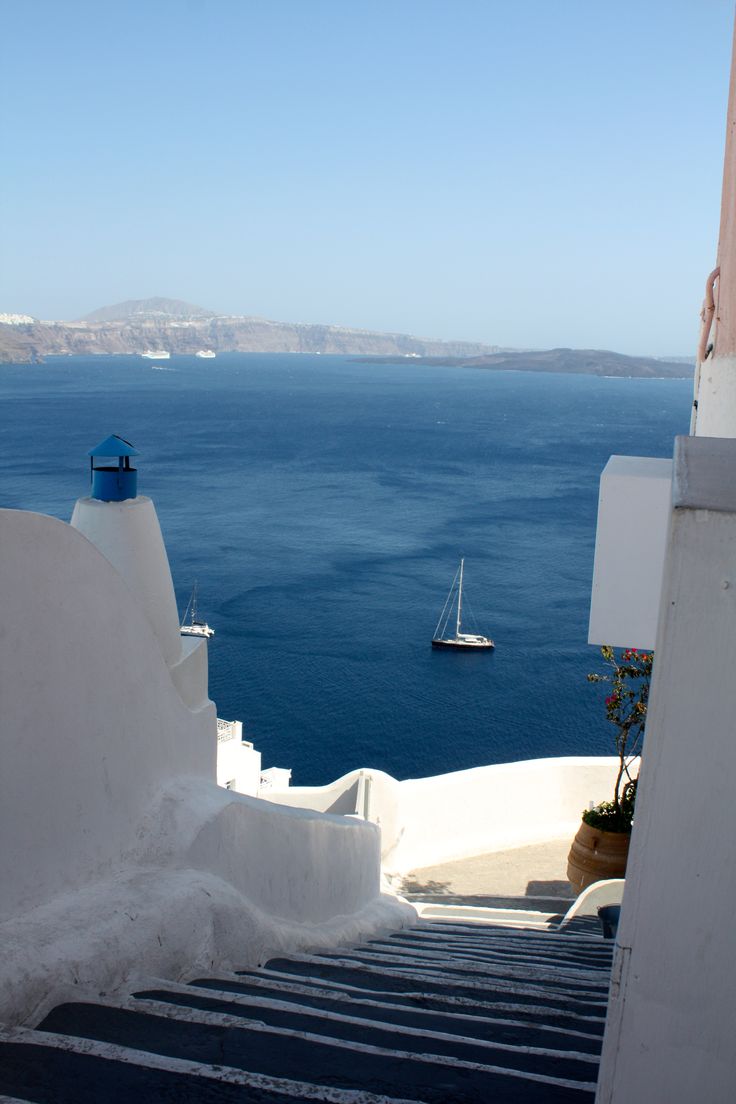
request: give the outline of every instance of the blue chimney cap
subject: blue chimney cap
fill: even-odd
[[[109,436],[94,448],[88,451],[87,455],[91,457],[100,456],[118,457],[129,456],[137,456],[139,453],[132,444],[119,436],[114,434]]]

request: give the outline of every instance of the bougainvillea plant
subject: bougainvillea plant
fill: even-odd
[[[630,832],[633,819],[637,779],[631,777],[630,769],[640,753],[646,720],[649,691],[654,653],[631,648],[626,649],[617,657],[612,646],[602,646],[601,651],[602,657],[610,669],[607,674],[592,673],[587,676],[589,682],[607,682],[610,686],[610,694],[605,698],[606,716],[616,729],[616,746],[619,762],[612,801],[605,802],[583,813],[583,820],[593,827],[613,832]]]

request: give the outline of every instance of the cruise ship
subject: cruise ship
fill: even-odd
[[[141,354],[143,358],[154,360],[166,360],[170,359],[170,352],[165,350],[147,350]]]
[[[195,354],[197,358],[208,359],[212,359],[216,357],[216,353],[213,351],[208,349],[206,350],[200,350]]]

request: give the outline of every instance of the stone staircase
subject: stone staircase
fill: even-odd
[[[335,1104],[398,1104],[409,1101],[430,1104],[546,1104],[594,1101],[613,945],[602,940],[592,924],[567,932],[446,920],[426,923],[358,946],[329,953],[272,958],[263,967],[226,976],[196,978],[187,985],[160,982],[113,1002],[59,1004],[37,1027],[0,1031],[0,1101],[32,1101],[41,1104],[232,1104],[292,1104],[296,1101],[326,1101]]]

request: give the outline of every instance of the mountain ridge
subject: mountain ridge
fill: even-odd
[[[149,299],[129,300],[100,308],[75,321],[44,321],[35,319],[29,323],[0,325],[0,362],[35,362],[52,355],[140,354],[149,349],[165,349],[174,354],[193,354],[202,349],[211,349],[216,352],[301,352],[349,355],[428,356],[465,356],[488,355],[498,351],[500,347],[477,342],[431,340],[405,334],[366,330],[327,324],[281,322],[247,315],[229,315],[213,312],[181,300],[154,297]]]
[[[148,318],[192,319],[199,318],[210,318],[219,316],[221,312],[215,312],[181,300],[161,297],[152,297],[147,299],[129,300],[100,308],[75,321],[90,323],[100,323],[117,321],[142,320]]]
[[[35,363],[48,356],[79,355],[139,355],[150,349],[164,349],[174,354],[191,355],[202,349],[224,352],[273,353],[324,353],[387,361],[410,356],[430,363],[502,370],[536,371],[618,376],[686,378],[692,374],[692,361],[682,358],[633,357],[607,350],[560,348],[549,350],[518,350],[475,342],[430,340],[400,333],[366,330],[328,324],[279,322],[253,316],[220,314],[178,299],[156,297],[126,301],[102,307],[73,322],[32,320],[0,322],[0,363]],[[8,319],[28,319],[23,315],[5,315]]]
[[[694,370],[694,360],[632,356],[608,350],[560,348],[545,350],[503,350],[491,355],[483,355],[467,359],[430,357],[425,359],[434,364],[518,371],[531,371],[570,374],[582,374],[623,378],[691,378]]]

